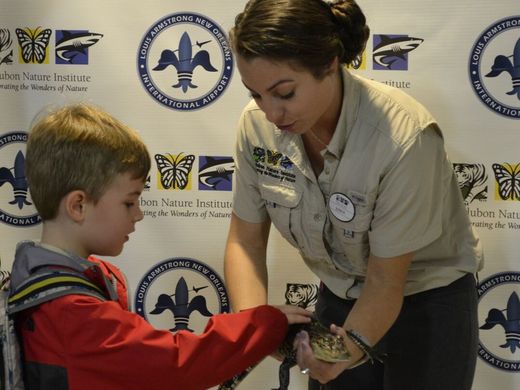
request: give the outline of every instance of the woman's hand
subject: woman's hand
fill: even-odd
[[[318,380],[322,384],[326,383],[334,379],[349,366],[352,362],[344,362],[330,363],[315,358],[311,347],[308,332],[302,331],[296,335],[294,346],[297,351],[297,362],[302,372],[307,371],[306,373],[314,379]],[[331,325],[331,332],[342,337],[344,339],[347,337],[344,329],[335,325]]]

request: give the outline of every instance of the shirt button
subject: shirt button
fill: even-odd
[[[315,214],[314,216],[314,220],[317,222],[321,220],[321,215],[319,214]]]
[[[325,168],[324,171],[327,176],[330,172],[330,169],[329,168]]]

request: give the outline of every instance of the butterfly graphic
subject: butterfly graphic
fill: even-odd
[[[155,158],[160,174],[161,185],[166,189],[173,189],[178,188],[182,190],[186,188],[195,157],[194,155],[184,155],[181,153],[175,157],[168,153],[169,158],[161,154],[156,154]]]
[[[520,200],[520,164],[515,165],[513,166],[507,163],[501,164],[496,163],[492,165],[498,186],[498,194],[502,200]]]
[[[26,27],[25,29],[18,28],[15,30],[21,50],[21,54],[22,58],[25,63],[43,63],[45,59],[47,47],[49,43],[52,32],[51,28],[42,30],[40,26],[33,30]]]
[[[283,155],[279,152],[268,150],[267,151],[267,163],[273,165],[273,166],[277,166],[279,163],[279,162]]]

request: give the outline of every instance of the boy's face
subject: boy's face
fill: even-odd
[[[120,254],[123,248],[124,243],[129,239],[129,234],[135,230],[135,223],[143,219],[143,214],[139,205],[139,199],[144,187],[143,179],[132,179],[130,173],[124,173],[117,176],[112,182],[96,204],[88,201],[83,228],[83,245],[87,254],[93,254],[109,256],[116,256]]]

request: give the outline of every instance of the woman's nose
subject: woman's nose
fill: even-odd
[[[283,124],[282,120],[284,115],[284,110],[281,104],[278,104],[274,102],[270,103],[268,103],[263,105],[261,108],[264,112],[266,114],[266,118],[271,122],[277,124]]]

